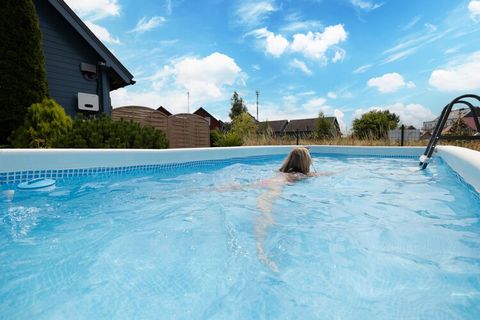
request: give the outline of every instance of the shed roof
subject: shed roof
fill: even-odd
[[[133,76],[111,52],[105,46],[93,33],[85,24],[63,0],[48,0],[49,2],[70,24],[85,40],[98,54],[104,60],[106,67],[111,68],[114,72],[119,81],[119,82],[112,86],[112,90],[129,85],[134,84]]]
[[[317,127],[317,124],[318,118],[309,118],[307,119],[301,119],[291,120],[288,124],[285,129],[285,132],[296,132],[294,131],[306,132],[315,131]],[[330,121],[334,124],[335,128],[339,128],[338,123],[336,119],[336,117],[326,117],[324,118]]]
[[[279,132],[283,132],[288,123],[288,120],[276,120],[274,121],[268,121],[258,122],[258,127],[260,128],[264,128],[265,125],[268,125],[272,130],[272,131],[277,133]]]

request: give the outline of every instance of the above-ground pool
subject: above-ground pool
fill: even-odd
[[[468,184],[439,156],[424,171],[419,170],[417,156],[382,156],[318,153],[313,150],[314,168],[321,175],[277,187],[268,182],[276,174],[286,152],[242,158],[191,162],[185,165],[167,165],[136,170],[99,171],[85,176],[65,175],[57,179],[56,187],[40,191],[19,190],[16,183],[0,184],[0,319],[133,319],[477,319],[480,312],[480,196],[473,186]]]

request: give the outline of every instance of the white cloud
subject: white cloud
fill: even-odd
[[[305,63],[297,59],[293,59],[290,63],[290,67],[298,69],[302,71],[307,75],[311,75],[312,73],[312,72],[307,66]]]
[[[374,10],[381,7],[383,5],[381,4],[376,4],[369,1],[361,0],[350,0],[351,4],[363,10],[368,11]]]
[[[467,58],[465,62],[443,69],[434,70],[431,74],[429,81],[430,85],[438,90],[447,92],[480,90],[480,51],[478,51]]]
[[[404,31],[406,31],[410,29],[414,26],[421,20],[422,16],[419,15],[414,17],[401,29]]]
[[[302,108],[306,109],[309,112],[316,111],[318,115],[319,110],[325,113],[332,111],[330,107],[325,105],[325,104],[327,100],[322,97],[318,97],[320,98],[313,98],[307,101],[306,103],[302,104]]]
[[[333,117],[334,115],[337,119],[337,121],[339,124],[340,129],[342,133],[346,133],[346,124],[344,120],[344,113],[340,110],[339,109],[335,109],[333,112]]]
[[[338,48],[337,48],[335,52],[335,54],[331,61],[334,63],[338,62],[339,61],[343,61],[346,55],[346,51],[342,49]]]
[[[293,37],[293,41],[291,45],[291,50],[295,52],[300,52],[306,57],[312,59],[321,60],[325,59],[325,53],[330,47],[334,46],[347,39],[347,33],[342,24],[326,27],[323,33],[317,32],[314,33],[309,31],[307,34],[295,34]]]
[[[121,10],[117,0],[66,0],[66,3],[80,16],[85,19],[94,21],[105,17],[112,16],[116,16],[120,15]]]
[[[186,112],[186,91],[190,92],[190,105],[201,105],[207,103],[229,100],[230,91],[227,92],[227,88],[235,84],[244,85],[245,76],[240,68],[232,58],[223,54],[217,52],[203,58],[196,58],[188,57],[173,61],[169,65],[165,66],[150,77],[138,79],[138,83],[144,81],[151,84],[151,89],[143,92],[135,92],[134,89],[128,88],[116,90],[112,92],[112,105],[116,106],[129,105],[143,105],[153,107],[162,105],[173,112]]]
[[[407,125],[412,125],[419,130],[422,126],[424,121],[429,121],[434,119],[435,117],[431,110],[420,104],[411,104],[405,105],[402,103],[395,103],[395,104],[383,106],[375,106],[371,107],[366,110],[362,109],[355,110],[355,118],[360,118],[362,114],[366,113],[373,110],[383,111],[384,110],[388,110],[393,113],[394,113],[400,117],[400,123]]]
[[[355,74],[360,74],[365,72],[371,68],[373,66],[370,64],[366,64],[368,65],[364,65],[359,67],[355,70],[352,72]]]
[[[290,33],[302,31],[306,31],[310,30],[323,28],[323,24],[319,21],[315,20],[308,20],[304,21],[293,21],[284,26],[280,29],[281,32],[286,33]]]
[[[337,99],[337,97],[336,93],[332,92],[328,92],[327,95],[328,98],[333,99]]]
[[[266,28],[262,28],[253,31],[247,34],[247,35],[251,34],[260,39],[265,39],[265,53],[269,54],[275,57],[281,56],[285,51],[288,48],[289,44],[288,40],[281,35],[276,35],[272,32]]]
[[[480,1],[476,0],[473,0],[469,2],[468,8],[470,12],[472,19],[477,20],[475,19],[480,18]]]
[[[104,42],[114,44],[121,44],[121,41],[117,38],[113,37],[107,29],[92,22],[88,21],[84,22],[90,30],[98,37],[98,39]]]
[[[129,32],[139,33],[143,33],[147,31],[151,30],[159,26],[165,22],[167,20],[163,17],[159,16],[154,16],[148,20],[146,19],[148,18],[144,17],[137,23],[136,27],[132,30]]]
[[[273,0],[269,0],[259,1],[252,0],[250,1],[242,1],[240,6],[236,9],[235,14],[238,24],[249,27],[254,27],[259,25],[264,22],[267,17],[273,12],[278,10],[275,5]]]
[[[396,73],[388,73],[378,77],[369,79],[367,83],[368,87],[375,87],[382,93],[389,93],[397,91],[401,88],[406,87],[410,88],[414,88],[415,84],[411,81],[406,84],[404,79],[400,74]]]

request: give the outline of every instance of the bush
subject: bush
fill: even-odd
[[[138,123],[130,121],[114,121],[104,115],[97,118],[86,119],[82,117],[77,117],[74,122],[72,129],[61,140],[58,147],[79,148],[120,148],[157,149],[168,148],[169,144],[168,140],[165,134],[161,131],[149,126],[141,127]]]
[[[18,148],[46,148],[55,147],[60,139],[69,132],[72,126],[72,120],[69,116],[65,114],[64,109],[52,99],[44,99],[41,103],[37,103],[30,106],[25,117],[24,124],[15,131],[12,136],[12,146]]]
[[[6,143],[8,135],[22,124],[28,109],[33,103],[38,103],[48,96],[44,56],[41,41],[41,33],[34,5],[32,0],[1,0],[0,6],[0,55],[0,145]]]
[[[242,138],[237,132],[233,131],[230,131],[224,134],[220,133],[216,138],[216,140],[214,144],[214,146],[219,147],[240,146],[244,143]]]

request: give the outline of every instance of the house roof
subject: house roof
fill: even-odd
[[[217,119],[206,110],[202,107],[198,108],[195,112],[192,113],[194,114],[198,114],[198,113],[203,111],[208,116],[213,119],[217,120],[218,121]]]
[[[258,126],[259,128],[263,128],[263,126],[267,125],[271,128],[273,132],[283,132],[284,129],[288,123],[288,120],[278,120],[274,121],[268,121],[258,122]]]
[[[133,76],[122,64],[105,46],[63,0],[48,0],[50,4],[54,7],[87,42],[105,62],[107,68],[111,69],[114,73],[113,75],[118,81],[113,84],[111,89],[114,90],[125,86],[134,84]]]
[[[474,107],[477,117],[479,117],[480,119],[480,107]],[[469,113],[464,116],[466,117],[473,117],[473,112],[469,109],[468,108],[469,112]]]
[[[155,110],[159,111],[168,116],[172,115],[172,113],[171,113],[166,109],[162,106],[161,106]]]
[[[311,118],[307,119],[301,119],[293,120],[289,121],[289,122],[284,131],[287,132],[293,132],[297,131],[297,130],[301,132],[310,131],[315,131],[317,127],[317,124],[318,118]],[[327,119],[333,123],[335,127],[335,128],[339,128],[339,126],[336,117],[325,117],[325,119]]]

